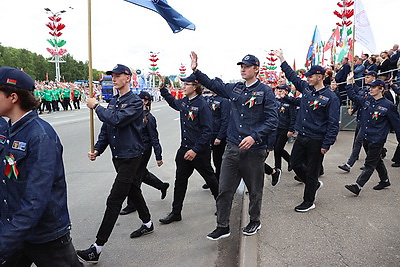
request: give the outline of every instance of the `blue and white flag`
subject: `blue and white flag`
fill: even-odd
[[[168,4],[166,0],[124,0],[131,3],[151,10],[161,15],[167,22],[170,27],[174,33],[178,33],[184,29],[195,30],[195,25],[191,22],[185,18]]]

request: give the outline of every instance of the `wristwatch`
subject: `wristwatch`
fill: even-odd
[[[99,103],[96,103],[93,107],[92,109],[94,110],[95,109],[99,106]]]

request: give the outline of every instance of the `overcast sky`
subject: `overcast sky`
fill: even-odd
[[[171,6],[196,25],[196,31],[185,30],[174,35],[167,23],[156,13],[121,0],[92,0],[92,42],[93,68],[105,71],[112,69],[117,63],[125,64],[132,68],[148,72],[150,51],[159,52],[159,72],[163,75],[178,75],[181,62],[190,69],[190,51],[195,50],[199,56],[199,69],[212,77],[217,76],[225,80],[240,78],[239,67],[235,65],[248,53],[256,55],[263,64],[268,50],[282,48],[287,60],[291,66],[295,58],[297,69],[303,66],[315,26],[318,25],[323,40],[328,40],[339,19],[332,13],[339,8],[336,4],[339,0],[281,0],[277,1],[259,0],[197,0],[168,0]],[[47,57],[51,55],[46,50],[49,45],[46,40],[51,37],[45,24],[49,21],[44,9],[49,7],[52,11],[67,10],[62,16],[62,21],[66,26],[61,37],[68,42],[64,47],[76,60],[88,61],[88,53],[87,0],[0,0],[2,13],[0,17],[0,43],[4,46],[27,49]],[[394,43],[400,43],[399,24],[400,0],[362,0],[374,34],[378,52],[391,48]],[[359,44],[356,44],[356,54],[368,51]]]

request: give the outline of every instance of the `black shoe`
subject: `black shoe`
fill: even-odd
[[[349,190],[349,191],[353,193],[357,196],[358,196],[361,190],[357,184],[353,184],[349,185],[345,185],[345,188]]]
[[[365,168],[365,166],[363,166],[359,168],[361,169],[359,170],[364,170]]]
[[[295,180],[301,183],[303,183],[303,182],[296,174],[294,177]]]
[[[144,224],[143,223],[141,227],[130,234],[130,238],[133,238],[140,237],[140,236],[152,233],[154,230],[153,222],[150,227],[148,227]]]
[[[315,208],[315,204],[314,203],[310,203],[304,202],[299,205],[295,207],[295,211],[298,212],[306,212],[310,210]]]
[[[400,167],[400,162],[396,162],[391,165],[393,167]]]
[[[374,186],[373,189],[376,190],[381,190],[391,185],[389,181],[385,182],[379,182],[378,185]]]
[[[272,186],[274,186],[278,184],[280,180],[281,174],[282,173],[281,169],[277,168],[275,168],[275,173],[271,174],[272,178],[271,182]]]
[[[349,165],[345,164],[339,166],[337,167],[344,171],[349,172],[350,172],[350,168],[351,169]]]
[[[136,208],[135,207],[127,206],[125,208],[121,210],[119,214],[122,215],[126,215],[136,211]]]
[[[249,236],[256,234],[259,229],[261,229],[261,225],[260,221],[250,221],[248,225],[247,226],[243,228],[243,234]]]
[[[169,187],[169,183],[163,183],[164,187],[165,188],[161,189],[161,198],[162,200],[165,199],[165,198],[167,194],[167,190]]]
[[[207,184],[203,184],[202,187],[202,189],[208,189],[211,187]]]
[[[80,262],[91,263],[98,263],[100,253],[97,253],[96,247],[93,245],[91,245],[88,249],[84,250],[78,250],[76,251],[78,258]]]
[[[230,231],[229,226],[227,227],[218,227],[211,233],[207,235],[207,237],[208,239],[216,241],[217,240],[231,236],[230,235]]]
[[[324,169],[321,169],[319,175],[320,176],[324,175]]]
[[[172,213],[169,213],[166,217],[159,219],[159,223],[160,222],[163,224],[167,224],[171,223],[175,221],[181,221],[182,219],[181,215],[179,214],[175,214],[171,212]]]

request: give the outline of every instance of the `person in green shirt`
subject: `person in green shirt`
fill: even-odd
[[[74,88],[76,89],[73,89],[74,96],[73,100],[73,104],[75,109],[80,109],[81,93],[81,92],[78,88]]]
[[[71,90],[67,87],[63,89],[63,107],[65,111],[68,110],[68,105],[72,111],[72,107],[70,102]]]
[[[52,96],[51,89],[48,87],[46,87],[43,92],[43,99],[45,104],[46,110],[47,110],[49,114],[50,113],[52,112],[51,104],[52,100]]]

